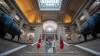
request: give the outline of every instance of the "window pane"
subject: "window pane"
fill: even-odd
[[[61,6],[61,4],[62,0],[38,0],[40,10],[60,10]]]

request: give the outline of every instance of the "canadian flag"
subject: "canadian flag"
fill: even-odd
[[[60,39],[60,49],[63,49],[64,47],[64,42],[61,36]]]
[[[41,34],[38,40],[37,47],[37,48],[41,48],[42,44],[42,37]]]

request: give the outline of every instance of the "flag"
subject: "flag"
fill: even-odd
[[[42,39],[41,34],[38,40],[37,47],[37,48],[41,48],[42,44]]]
[[[64,42],[61,36],[60,39],[60,49],[63,49],[64,47]]]

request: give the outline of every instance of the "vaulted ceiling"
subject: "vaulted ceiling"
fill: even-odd
[[[60,11],[42,11],[39,9],[38,0],[15,0],[16,3],[20,9],[27,19],[27,21],[30,23],[34,23],[32,24],[36,23],[40,23],[46,20],[54,20],[58,22],[70,23],[74,20],[72,19],[75,14],[80,7],[84,2],[86,0],[62,0],[61,9]]]

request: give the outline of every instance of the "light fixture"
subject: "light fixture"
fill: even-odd
[[[71,23],[72,21],[72,17],[69,15],[65,15],[64,18],[64,23]]]
[[[20,20],[19,16],[15,15],[15,19],[19,21]]]
[[[49,20],[49,21],[44,22],[43,25],[43,30],[44,30],[48,32],[52,32],[56,30],[57,28],[57,23],[54,21]]]
[[[37,19],[36,18],[36,23],[41,23],[41,19],[42,20],[40,15],[36,17]]]
[[[87,17],[84,15],[80,17],[81,22],[82,21]]]
[[[48,27],[47,29],[50,33],[51,31],[52,33],[53,29],[52,27]]]
[[[56,10],[60,10],[61,6],[61,4],[62,0],[38,0],[38,2],[40,10],[44,10],[48,11],[49,9],[49,11]]]

